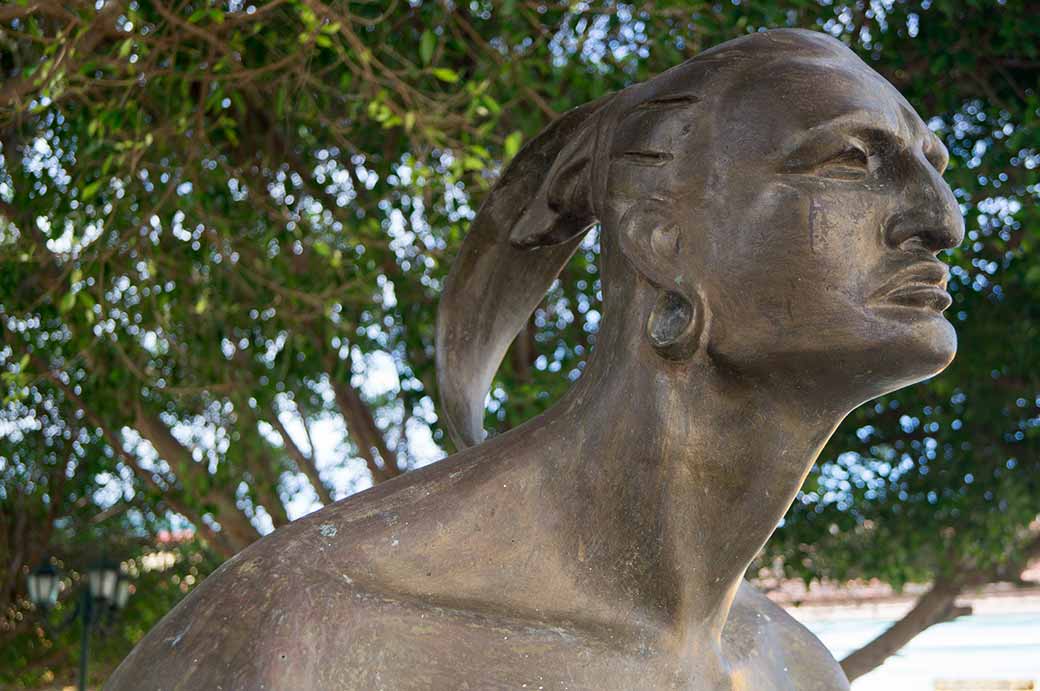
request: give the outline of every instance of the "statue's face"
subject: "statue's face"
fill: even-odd
[[[716,108],[712,138],[712,169],[690,215],[706,245],[694,248],[701,268],[699,282],[713,315],[709,346],[714,355],[737,369],[794,373],[826,384],[853,383],[852,395],[867,399],[935,374],[949,364],[956,351],[956,334],[942,312],[951,304],[946,290],[947,268],[935,255],[963,241],[963,221],[953,194],[941,176],[948,157],[944,147],[897,91],[850,53],[827,62],[791,59],[736,79]]]

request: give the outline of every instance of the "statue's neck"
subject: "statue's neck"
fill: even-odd
[[[557,482],[552,483],[569,524],[566,549],[579,556],[583,578],[591,578],[604,595],[635,609],[632,613],[661,623],[680,645],[716,645],[733,598],[746,569],[776,527],[844,413],[824,412],[776,392],[727,380],[711,367],[689,366],[666,372],[671,365],[656,362],[620,367],[592,367],[562,407],[562,423],[574,439],[574,461],[556,468]]]

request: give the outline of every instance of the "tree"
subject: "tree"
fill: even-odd
[[[88,489],[101,472],[125,479],[125,494],[158,526],[190,522],[216,559],[231,555],[290,518],[300,496],[323,504],[452,450],[437,422],[432,350],[436,299],[449,262],[483,194],[521,143],[565,110],[667,68],[713,44],[764,26],[806,26],[839,35],[903,92],[947,142],[953,161],[949,175],[968,218],[969,242],[948,257],[955,265],[953,316],[961,337],[961,356],[948,373],[856,412],[839,432],[763,558],[802,578],[879,577],[897,586],[911,580],[935,583],[916,618],[846,663],[852,676],[870,668],[920,629],[943,618],[963,587],[1009,576],[1035,548],[1038,383],[1033,348],[1040,268],[1028,257],[1037,240],[1038,24],[1023,3],[1008,2],[998,13],[960,2],[678,4],[662,0],[639,7],[613,2],[330,3],[315,0],[42,2],[0,6],[0,309],[6,424],[19,425],[45,411],[57,429],[76,429],[91,460],[71,473],[88,509],[112,508]],[[595,236],[584,245],[515,344],[492,389],[487,427],[501,432],[548,406],[580,374],[599,322]],[[322,465],[311,428],[328,423],[344,435],[341,462]],[[43,473],[60,459],[25,455],[17,473]],[[71,510],[63,503],[44,504],[56,520]],[[140,536],[131,523],[115,532]],[[28,481],[12,474],[8,488]]]

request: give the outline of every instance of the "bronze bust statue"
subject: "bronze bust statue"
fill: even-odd
[[[656,77],[568,112],[526,145],[489,195],[466,238],[441,300],[437,346],[444,419],[464,452],[325,508],[274,532],[223,565],[152,630],[114,674],[107,689],[665,689],[828,690],[849,688],[841,669],[815,637],[743,580],[745,570],[781,519],[829,436],[848,412],[865,401],[935,374],[952,361],[957,337],[945,318],[947,269],[936,254],[961,243],[964,221],[943,176],[945,148],[897,91],[837,40],[806,30],[774,30],[726,42]],[[512,339],[592,224],[601,226],[605,318],[588,369],[561,403],[523,426],[481,444],[483,404],[492,376]]]

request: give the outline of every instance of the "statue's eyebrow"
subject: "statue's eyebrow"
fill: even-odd
[[[897,141],[905,140],[905,135],[889,126],[889,122],[879,122],[875,112],[856,110],[835,117],[795,133],[784,141],[777,153],[779,158],[783,159],[794,155],[804,146],[819,138],[837,133],[848,133],[867,140],[887,139]]]

